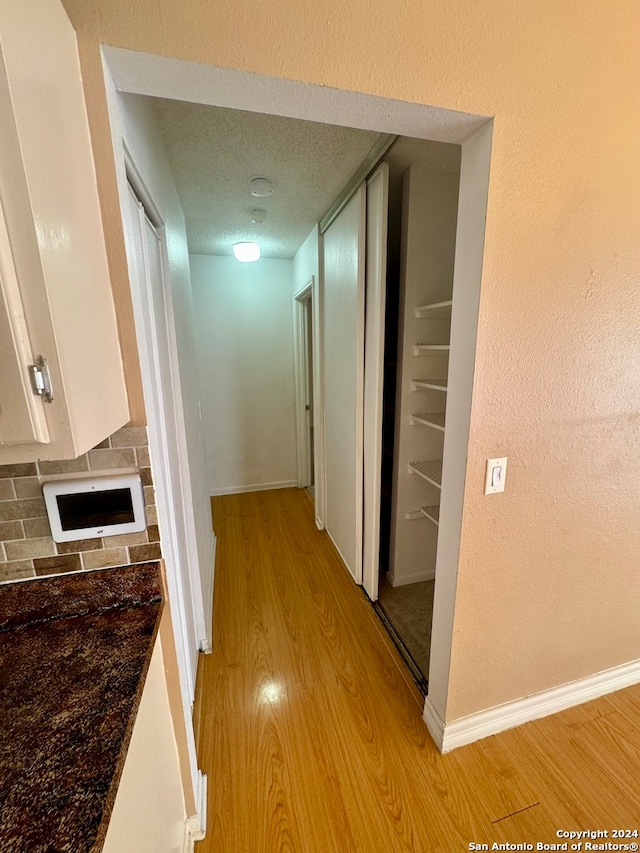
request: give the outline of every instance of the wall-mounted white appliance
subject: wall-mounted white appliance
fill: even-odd
[[[92,472],[90,475],[68,479],[54,479],[43,484],[43,491],[53,539],[57,542],[63,542],[143,531],[146,527],[143,485],[139,473]]]

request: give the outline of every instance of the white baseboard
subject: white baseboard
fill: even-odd
[[[430,572],[422,572],[404,576],[400,578],[396,578],[391,572],[388,572],[386,578],[389,583],[393,588],[434,579],[436,574],[432,571]]]
[[[185,828],[183,848],[183,853],[193,853],[196,842],[204,839],[206,834],[207,800],[207,776],[198,770],[198,789],[196,792],[196,801],[197,813],[187,818],[185,822]]]
[[[207,575],[207,588],[202,591],[203,596],[205,627],[205,636],[200,643],[200,651],[206,654],[212,653],[213,639],[213,596],[217,539],[212,528],[209,546],[208,564],[212,569]]]
[[[315,523],[318,530],[324,530],[325,526],[323,521],[317,516],[315,518]]]
[[[297,487],[297,480],[290,480],[275,482],[223,487],[210,490],[210,496],[212,497],[224,495],[237,494],[258,491],[291,488]]]
[[[640,682],[640,659],[561,686],[491,708],[446,724],[428,698],[425,702],[423,718],[433,738],[441,752],[445,753],[459,747],[523,724],[550,715]]]

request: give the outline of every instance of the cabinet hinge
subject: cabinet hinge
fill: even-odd
[[[31,379],[32,387],[34,394],[40,396],[43,402],[50,403],[54,401],[54,395],[49,370],[46,359],[42,356],[38,356],[34,364],[29,366],[29,372]]]

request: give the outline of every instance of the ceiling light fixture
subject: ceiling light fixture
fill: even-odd
[[[254,242],[238,242],[232,247],[234,255],[239,262],[252,262],[257,261],[260,257],[260,247]]]
[[[250,192],[252,196],[260,198],[270,196],[274,190],[274,183],[270,178],[262,176],[256,176],[249,179]]]
[[[266,211],[263,209],[252,209],[250,212],[250,221],[255,224],[263,224],[266,220]]]

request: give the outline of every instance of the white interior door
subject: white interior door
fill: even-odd
[[[366,265],[365,360],[364,365],[364,485],[363,544],[363,585],[372,602],[378,599],[380,527],[384,359],[388,213],[389,165],[383,162],[367,182]]]
[[[186,534],[184,496],[181,482],[178,427],[176,420],[177,405],[174,380],[177,367],[172,358],[168,329],[168,315],[165,292],[163,250],[161,239],[131,187],[129,187],[130,221],[127,225],[132,279],[137,279],[132,290],[145,396],[149,425],[149,439],[156,489],[156,501],[162,534],[162,549],[167,571],[167,578],[172,606],[171,612],[175,630],[180,639],[177,645],[178,653],[185,657],[180,675],[187,678],[186,690],[193,701],[199,646],[197,627],[198,606],[202,607],[201,590],[194,588],[196,581],[189,567],[189,552]]]
[[[325,232],[323,242],[324,274],[324,349],[326,529],[358,585],[362,581],[363,492],[363,401],[364,379],[364,306],[366,189],[363,184]]]

